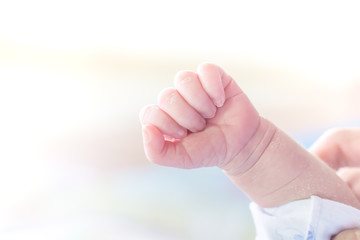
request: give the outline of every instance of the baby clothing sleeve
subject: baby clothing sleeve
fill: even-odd
[[[295,201],[275,208],[262,208],[254,203],[250,203],[250,209],[254,219],[256,230],[256,240],[330,240],[332,236],[346,229],[356,228],[360,228],[360,210],[341,203],[321,198],[316,196],[313,196],[308,199]]]

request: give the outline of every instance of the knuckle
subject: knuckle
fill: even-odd
[[[158,106],[156,105],[147,105],[141,109],[139,116],[139,118],[142,123],[146,123],[149,118],[149,117],[152,113],[158,109]]]
[[[196,73],[189,71],[181,71],[177,73],[174,82],[175,82],[175,86],[180,86],[185,84],[190,83],[195,80],[196,80],[197,76]]]
[[[179,99],[179,95],[176,89],[170,88],[166,88],[161,91],[158,97],[158,101],[160,108],[162,107],[170,104],[170,105],[177,101]]]
[[[148,105],[144,107],[140,110],[139,117],[140,121],[143,123],[146,117],[148,110],[150,107],[149,105]]]
[[[208,71],[212,69],[217,68],[217,65],[216,65],[212,63],[204,62],[205,63],[201,63],[198,68],[199,71]]]

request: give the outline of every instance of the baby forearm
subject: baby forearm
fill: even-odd
[[[240,154],[245,155],[236,158],[227,166],[224,169],[227,174],[235,183],[241,189],[254,201],[262,207],[275,207],[296,200],[305,199],[313,195],[347,204],[355,207],[360,208],[358,201],[347,185],[338,177],[334,171],[298,144],[287,135],[265,119],[261,119],[258,130],[251,141]],[[244,166],[239,167],[239,162],[244,161],[244,157],[247,167],[243,172]],[[258,143],[257,147],[252,147],[257,144]]]

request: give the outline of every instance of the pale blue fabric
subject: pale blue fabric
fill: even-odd
[[[256,240],[330,240],[332,236],[343,230],[353,228],[360,228],[360,210],[354,208],[350,206],[337,202],[320,198],[316,196],[312,196],[311,198],[292,202],[275,208],[262,208],[254,203],[249,204],[254,219],[256,230]]]

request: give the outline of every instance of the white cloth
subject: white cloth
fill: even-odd
[[[254,219],[256,230],[256,240],[330,240],[332,236],[345,229],[360,228],[360,210],[338,202],[320,198],[316,196],[313,196],[308,199],[295,201],[275,208],[262,208],[254,203],[249,204]]]

